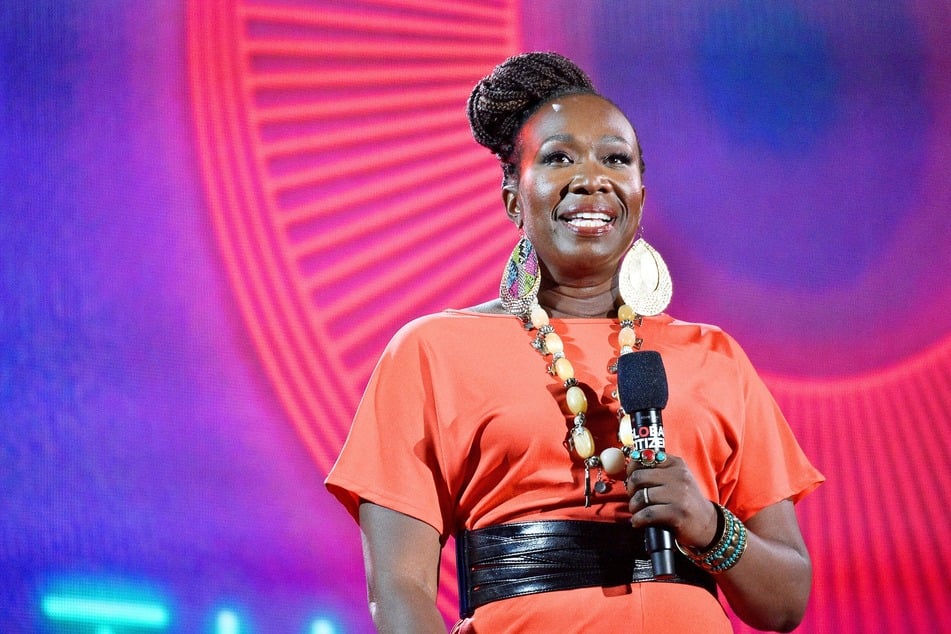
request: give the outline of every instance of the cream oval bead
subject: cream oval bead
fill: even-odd
[[[554,332],[549,332],[545,337],[545,345],[548,352],[553,355],[564,353],[564,345],[559,335]]]
[[[616,447],[608,447],[602,451],[599,457],[602,467],[606,473],[611,474],[619,473],[625,470],[625,457],[622,451]]]
[[[627,447],[632,447],[634,444],[634,437],[631,418],[629,414],[625,414],[619,421],[619,428],[618,437],[620,442]]]
[[[533,327],[538,328],[549,325],[549,317],[546,311],[540,306],[536,304],[531,310],[530,315],[531,323]]]
[[[553,365],[555,373],[563,382],[575,377],[573,367],[566,357],[561,357],[554,361]]]
[[[571,432],[571,443],[576,454],[581,458],[586,460],[595,454],[595,446],[593,436],[587,428],[583,426],[575,426]]]
[[[618,338],[619,345],[623,347],[632,347],[635,345],[637,337],[635,331],[629,327],[624,327],[619,331]]]
[[[587,412],[587,400],[585,394],[579,386],[575,385],[568,388],[566,392],[566,402],[568,407],[572,414],[576,415]]]

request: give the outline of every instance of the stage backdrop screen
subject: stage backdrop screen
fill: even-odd
[[[797,507],[816,573],[803,632],[933,632],[951,628],[951,535],[946,510],[951,504],[951,221],[951,48],[951,10],[944,0],[863,3],[558,0],[207,0],[114,2],[110,0],[14,0],[0,5],[0,632],[159,632],[344,634],[371,631],[358,527],[322,486],[370,373],[390,335],[414,316],[490,300],[518,233],[502,209],[497,161],[470,138],[464,104],[473,83],[509,55],[526,50],[557,50],[575,59],[635,124],[646,159],[644,236],[664,255],[674,279],[673,317],[720,325],[739,340],[777,398],[805,450],[829,481]],[[451,542],[443,555],[439,607],[452,624],[457,594]]]

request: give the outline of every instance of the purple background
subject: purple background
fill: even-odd
[[[68,631],[41,611],[43,596],[68,592],[156,601],[169,609],[172,631],[215,631],[219,611],[233,609],[249,632],[357,632],[369,630],[358,533],[324,490],[319,472],[283,411],[242,321],[219,254],[202,186],[187,86],[184,3],[38,0],[0,5],[0,612],[3,632]],[[947,32],[951,19],[938,3],[730,3],[684,2],[675,4],[559,1],[522,8],[522,49],[554,48],[577,58],[635,122],[646,151],[648,198],[644,234],[665,256],[675,278],[674,315],[724,325],[768,376],[808,379],[873,375],[948,339],[951,328],[947,159],[951,110],[951,64],[935,33]]]

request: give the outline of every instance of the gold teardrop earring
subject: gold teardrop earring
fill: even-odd
[[[619,291],[623,300],[639,315],[650,316],[659,314],[669,306],[672,295],[672,281],[666,264],[658,252],[641,237],[638,237],[622,260],[618,278]]]

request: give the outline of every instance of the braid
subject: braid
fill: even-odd
[[[556,53],[532,52],[511,57],[498,66],[475,86],[467,102],[467,113],[473,136],[477,142],[495,153],[502,163],[507,176],[515,151],[515,140],[521,126],[541,105],[555,98],[571,94],[597,94],[592,82],[582,69],[568,59]]]
[[[573,94],[590,94],[600,96],[588,75],[568,58],[553,52],[532,52],[511,57],[496,67],[493,72],[478,82],[472,91],[467,102],[467,114],[474,139],[495,154],[501,162],[505,179],[509,181],[516,176],[516,141],[519,131],[526,120],[544,104],[554,99]]]

